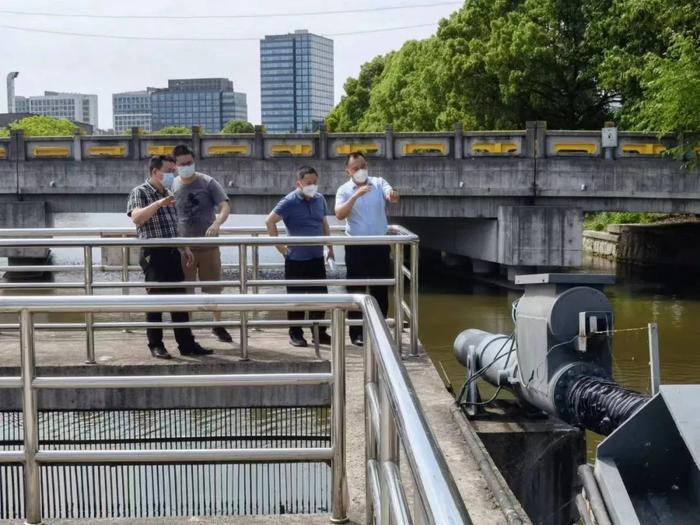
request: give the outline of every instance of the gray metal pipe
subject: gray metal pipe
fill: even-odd
[[[331,362],[333,382],[332,392],[331,429],[331,447],[333,451],[332,472],[332,496],[331,523],[344,523],[348,521],[348,508],[349,498],[346,467],[346,409],[345,356],[345,314],[343,310],[336,308],[331,312],[331,348],[332,358]]]
[[[28,310],[21,310],[20,315],[20,322],[21,326],[20,339],[22,366],[23,400],[24,466],[24,487],[26,523],[32,525],[41,523],[41,470],[36,458],[39,448],[39,433],[37,395],[33,382],[35,378],[35,361],[33,323],[33,314]]]
[[[474,364],[475,370],[470,370],[470,374],[480,373],[482,377],[495,386],[503,385],[504,372],[508,375],[512,375],[512,371],[517,367],[517,358],[514,348],[514,342],[511,337],[503,334],[495,334],[476,329],[468,329],[460,333],[455,340],[453,348],[455,357],[464,366],[468,368],[470,349],[473,349],[475,359]]]
[[[586,499],[593,513],[597,525],[613,525],[606,507],[601,493],[590,465],[585,464],[578,467],[578,471],[579,477],[582,483],[587,497]]]
[[[328,373],[262,373],[258,374],[240,374],[170,375],[122,376],[49,376],[38,377],[33,380],[33,387],[41,389],[63,389],[86,388],[94,389],[109,388],[192,388],[246,386],[285,386],[331,384],[333,380],[333,375]]]
[[[413,521],[409,512],[409,507],[407,499],[401,483],[399,469],[396,463],[387,461],[382,463],[382,476],[388,489],[392,522],[397,525],[413,525]]]
[[[43,464],[142,464],[175,463],[198,463],[231,462],[240,463],[289,461],[290,462],[327,461],[333,458],[333,448],[249,448],[247,449],[192,449],[104,450],[43,450],[36,454],[36,462]]]

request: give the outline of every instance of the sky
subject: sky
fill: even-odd
[[[44,91],[77,92],[98,95],[99,129],[112,128],[112,93],[167,86],[168,78],[226,77],[233,80],[235,90],[247,93],[249,121],[260,123],[259,40],[268,34],[282,34],[303,28],[320,35],[343,34],[329,37],[334,40],[335,104],[341,100],[345,79],[358,75],[361,65],[378,55],[400,48],[405,41],[426,38],[435,33],[439,20],[459,8],[460,3],[435,0],[356,0],[350,3],[345,0],[258,0],[254,2],[203,0],[192,1],[172,0],[0,0],[0,65],[0,112],[7,112],[6,75],[11,71],[21,72],[15,83],[15,94],[24,96],[41,95]],[[36,32],[44,31],[137,37],[183,39],[179,41],[130,40]],[[336,10],[367,9],[363,13],[343,14],[311,14]],[[420,8],[371,11],[376,8],[412,5]],[[251,39],[238,41],[195,41],[212,38]],[[61,17],[57,14],[87,14],[93,17]],[[33,12],[42,14],[12,14],[7,11]],[[191,19],[192,16],[212,16],[206,19]],[[241,15],[263,15],[244,18],[232,18]],[[118,18],[125,15],[145,18]],[[21,31],[7,26],[34,30]],[[275,13],[287,16],[268,16]]]

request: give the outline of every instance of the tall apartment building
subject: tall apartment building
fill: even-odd
[[[173,126],[190,127],[196,125],[201,126],[204,131],[211,132],[219,132],[224,125],[230,120],[247,120],[247,103],[246,94],[234,92],[232,81],[224,78],[208,78],[204,79],[169,79],[167,88],[154,90],[150,96],[152,119],[152,130]]]
[[[20,113],[30,113],[55,117],[90,124],[97,130],[98,124],[98,100],[97,95],[90,94],[68,93],[45,91],[44,96],[33,96],[27,97],[15,96],[15,112]]]
[[[298,30],[293,33],[282,35],[268,35],[260,42],[262,123],[270,133],[281,132],[310,132],[323,120],[333,107],[333,82],[334,78],[333,53],[333,41],[304,30]]]
[[[151,132],[151,120],[152,118],[150,97],[155,88],[147,88],[146,90],[117,93],[112,95],[113,113],[113,126],[115,133],[120,134],[128,131],[133,127],[137,127],[147,132]]]

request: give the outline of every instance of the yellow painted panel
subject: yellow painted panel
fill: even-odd
[[[249,153],[249,149],[248,145],[213,145],[208,147],[207,151],[209,155],[245,155]]]
[[[168,155],[172,154],[172,152],[175,146],[173,145],[149,145],[147,149],[149,155]]]
[[[416,143],[414,144],[405,144],[403,147],[403,152],[406,154],[415,154],[436,153],[440,153],[444,154],[447,153],[447,145],[438,143],[433,144],[423,143]]]
[[[597,149],[597,144],[593,143],[558,143],[554,145],[554,149],[556,153],[583,153],[592,154],[596,153]]]
[[[472,151],[475,153],[483,153],[496,154],[513,153],[517,152],[518,148],[516,144],[512,143],[474,143],[472,146]]]
[[[309,144],[277,144],[271,146],[271,150],[272,154],[277,155],[292,155],[296,156],[303,155],[310,155],[312,152],[312,146]]]
[[[657,155],[663,153],[667,149],[665,145],[657,143],[635,144],[629,143],[631,144],[624,144],[622,147],[623,152],[628,153],[635,153],[641,155]]]
[[[121,157],[125,156],[126,152],[126,146],[92,146],[88,148],[88,156],[106,156]]]
[[[0,147],[0,158],[6,158],[7,154],[7,150],[3,147]]]
[[[50,146],[38,146],[33,148],[33,155],[36,157],[70,157],[70,148],[66,147]]]
[[[379,153],[380,149],[379,144],[373,143],[366,144],[340,144],[336,145],[336,153],[342,155],[347,155],[353,152],[358,152],[374,154],[375,153]]]

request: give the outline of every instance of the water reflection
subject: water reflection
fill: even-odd
[[[626,266],[617,275],[618,283],[606,290],[613,308],[616,329],[640,329],[616,333],[613,342],[613,371],[615,379],[624,386],[646,393],[650,393],[650,380],[647,323],[656,322],[659,328],[661,379],[664,384],[681,384],[700,383],[700,350],[697,346],[700,336],[700,288],[696,280],[660,279],[658,274],[652,281],[649,271],[640,276]],[[434,262],[423,266],[420,306],[420,336],[436,366],[445,372],[454,389],[458,390],[465,378],[465,370],[452,356],[452,343],[459,332],[467,328],[478,328],[493,332],[510,334],[514,328],[510,315],[512,301],[521,296],[519,292],[457,276],[450,270]],[[615,266],[605,261],[592,268],[590,264],[586,269],[593,271],[615,273]],[[589,457],[593,457],[595,447],[601,438],[591,434],[588,438]],[[483,394],[489,395],[493,390],[482,383]]]

